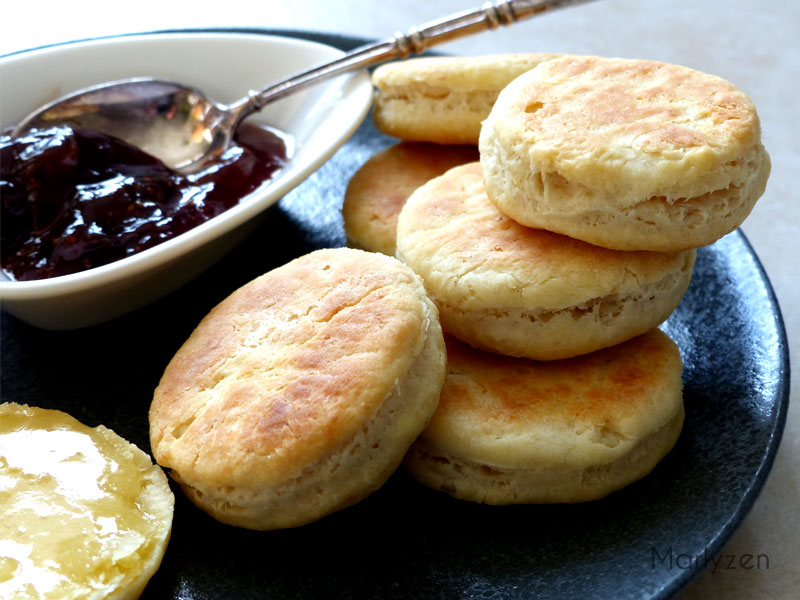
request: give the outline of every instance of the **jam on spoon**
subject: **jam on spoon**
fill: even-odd
[[[43,279],[74,273],[101,266],[150,248],[185,232],[229,209],[270,179],[287,163],[287,150],[284,138],[275,131],[244,122],[237,130],[233,144],[200,171],[185,175],[171,169],[158,159],[125,142],[98,132],[62,125],[28,132],[20,137],[0,136],[0,261],[6,277],[20,281]]]

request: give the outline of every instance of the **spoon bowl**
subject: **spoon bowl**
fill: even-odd
[[[232,114],[227,107],[213,101],[196,88],[174,82],[146,77],[139,77],[101,84],[78,91],[58,99],[38,109],[14,130],[16,136],[29,129],[45,129],[56,124],[68,124],[113,135],[158,158],[174,169],[184,169],[197,162],[198,157],[215,154],[214,148],[225,148],[230,142],[230,134],[233,130]]]

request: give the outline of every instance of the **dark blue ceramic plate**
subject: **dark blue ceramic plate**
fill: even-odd
[[[177,500],[172,538],[161,568],[146,590],[144,598],[218,599],[361,598],[669,598],[716,556],[751,507],[766,478],[780,440],[788,404],[789,366],[785,333],[774,294],[754,252],[739,231],[700,251],[691,288],[664,328],[680,345],[685,364],[686,425],[677,446],[649,477],[601,501],[583,505],[492,507],[461,502],[417,484],[401,471],[363,503],[297,530],[254,532],[221,525],[191,505],[175,486]],[[2,314],[2,399],[64,410],[89,425],[104,424],[143,448],[149,449],[147,413],[152,393],[167,362],[203,316],[234,289],[266,271],[316,248],[345,244],[339,210],[349,176],[373,153],[395,142],[377,132],[368,121],[324,167],[271,210],[262,226],[240,247],[200,279],[159,302],[114,322],[75,332],[42,332]],[[299,32],[256,30],[311,39],[350,49],[364,40]]]

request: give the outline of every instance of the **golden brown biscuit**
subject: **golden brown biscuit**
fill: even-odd
[[[163,471],[141,450],[103,426],[89,428],[63,412],[9,403],[0,404],[0,505],[4,508],[0,524],[0,598],[99,598],[115,600],[138,598],[161,563],[171,532],[174,498]]]
[[[170,362],[155,392],[150,411],[151,442],[156,460],[170,471],[192,501],[220,521],[254,530],[299,526],[357,502],[382,485],[435,411],[444,375],[444,347],[436,309],[426,295],[421,281],[412,271],[394,258],[353,249],[341,248],[312,252],[272,271],[240,288],[209,313]]]
[[[578,502],[598,499],[648,474],[676,442],[684,419],[681,378],[682,364],[677,345],[657,329],[622,344],[579,357],[559,361],[537,362],[478,351],[447,337],[448,374],[434,418],[409,451],[404,464],[419,481],[461,499],[492,504]]]
[[[680,66],[642,60],[610,59],[590,56],[565,56],[545,62],[518,78],[503,91],[485,123],[479,143],[488,196],[505,213],[524,225],[548,229],[605,247],[624,250],[670,251],[707,245],[739,226],[763,192],[770,169],[769,158],[761,143],[759,119],[749,98],[725,80]]]
[[[442,174],[454,166],[479,160],[477,146],[445,145],[426,143],[402,142],[372,156],[352,177],[346,190],[342,211],[346,236],[350,246],[394,256],[397,216],[406,200],[415,189],[434,177]]]
[[[565,358],[589,352],[627,340],[657,326],[674,310],[688,287],[696,254],[694,250],[669,253],[612,251],[557,234],[522,226],[500,212],[486,197],[479,162],[454,168],[422,186],[409,199],[398,217],[397,255],[422,277],[430,295],[439,308],[443,330],[474,346],[498,353],[541,360]]]
[[[373,117],[376,128],[383,133],[409,141],[419,141],[443,144],[466,144],[477,145],[482,121],[487,117],[500,91],[514,78],[537,65],[559,55],[542,53],[492,54],[478,57],[423,57],[389,63],[376,68],[372,80],[378,91],[374,104]]]

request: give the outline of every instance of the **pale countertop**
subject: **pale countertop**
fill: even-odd
[[[471,55],[505,52],[545,51],[655,59],[680,64],[725,77],[752,97],[761,118],[764,143],[772,158],[772,171],[767,190],[742,228],[761,260],[779,299],[789,339],[792,371],[800,374],[800,267],[800,205],[792,178],[800,171],[800,3],[770,0],[602,0],[585,5],[558,11],[493,32],[484,33],[439,48],[449,53]],[[225,2],[141,0],[118,7],[115,3],[81,0],[61,3],[7,2],[0,11],[4,25],[0,43],[0,54],[54,42],[117,33],[172,28],[220,26],[286,28],[343,33],[369,37],[384,37],[447,14],[476,7],[483,0],[271,0],[264,2],[229,0]],[[800,391],[797,375],[791,384],[791,404],[783,440],[768,481],[754,507],[723,552],[738,555],[769,555],[770,569],[734,570],[702,573],[678,598],[684,599],[795,599],[800,586],[800,462],[793,458],[800,453]]]

